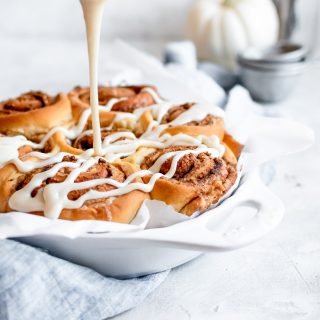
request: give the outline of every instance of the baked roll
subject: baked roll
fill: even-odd
[[[174,135],[178,133],[182,133],[194,136],[202,135],[209,136],[216,135],[222,142],[224,134],[224,122],[223,118],[209,114],[205,115],[202,119],[198,120],[192,120],[182,124],[178,125],[169,125],[181,115],[192,108],[195,105],[191,103],[187,103],[179,106],[172,107],[162,119],[160,125],[167,124],[169,126],[163,130],[161,134],[170,133],[168,134]]]
[[[40,91],[24,93],[18,97],[1,102],[0,103],[0,133],[8,135],[13,135],[22,134],[28,138],[37,140],[37,136],[46,133],[53,127],[63,125],[72,119],[71,105],[67,96],[61,93],[54,97]]]
[[[236,165],[228,162],[225,158],[213,157],[210,153],[203,151],[194,153],[187,153],[180,158],[176,165],[176,169],[173,176],[169,179],[165,177],[162,177],[156,181],[153,188],[150,193],[151,199],[160,200],[171,206],[177,211],[190,216],[195,212],[204,210],[208,208],[219,201],[224,194],[233,186],[237,178],[237,169]],[[146,155],[142,161],[141,168],[147,170],[151,168],[161,156],[168,154],[176,154],[182,151],[191,150],[196,151],[196,147],[174,146],[164,149],[159,149]],[[164,175],[172,169],[174,156],[170,156],[161,164],[159,172]],[[143,178],[145,183],[149,183],[152,177],[151,175]]]
[[[105,106],[113,99],[115,99],[109,111],[132,113],[135,109],[143,107],[149,106],[155,103],[153,96],[148,92],[143,89],[149,88],[156,89],[151,86],[123,86],[113,87],[103,86],[99,86],[98,89],[99,101],[99,105]],[[68,95],[72,105],[73,113],[75,119],[79,119],[82,112],[90,106],[90,90],[88,87],[84,87],[76,86]]]
[[[31,140],[24,143],[24,137],[10,137],[17,140],[17,147],[12,158],[3,162],[4,166],[0,170],[0,212],[20,211],[43,216],[68,220],[98,220],[130,223],[137,213],[143,201],[150,198],[162,201],[171,206],[178,211],[189,216],[195,212],[205,210],[220,200],[236,182],[238,160],[243,146],[224,130],[223,110],[211,105],[190,103],[175,105],[162,99],[152,86],[128,86],[126,87],[99,87],[100,119],[103,157],[94,157],[89,88],[76,87],[67,97],[61,94],[54,98],[40,92],[27,93],[14,100],[3,102],[0,109],[0,127],[5,134],[14,135],[19,133]],[[7,123],[1,117],[13,119]],[[1,120],[6,126],[1,126]]]
[[[165,134],[176,135],[181,133],[195,137],[203,135],[204,136],[217,136],[225,147],[225,153],[224,157],[231,163],[236,163],[244,146],[236,141],[225,129],[224,119],[223,119],[221,110],[213,106],[207,106],[207,113],[203,114],[197,110],[203,108],[203,106],[192,103],[188,103],[171,107],[168,110],[160,120],[160,124],[155,126],[155,130],[160,137]],[[139,122],[143,124],[142,130],[146,130],[147,127],[155,121],[151,111],[147,110],[142,116],[143,120]],[[187,111],[190,114],[186,115]],[[151,137],[152,135],[152,129],[151,131]]]
[[[27,172],[17,168],[17,164],[10,163],[0,170],[0,182],[2,186],[0,193],[0,212],[20,211],[38,215],[44,215],[50,218],[58,218],[66,220],[99,220],[123,223],[130,223],[137,213],[143,201],[149,198],[149,194],[136,189],[128,192],[122,191],[120,195],[113,193],[118,191],[117,185],[123,183],[132,174],[137,171],[136,167],[129,163],[123,162],[111,164],[101,158],[92,158],[83,161],[74,156],[58,154],[55,160],[48,165],[39,165],[39,159],[27,157],[21,159],[18,166],[28,162],[34,163],[34,169]],[[132,182],[141,182],[141,178],[137,178]],[[77,169],[79,174],[72,177]],[[36,179],[40,179],[40,183],[35,183]],[[91,199],[92,193],[96,193]]]

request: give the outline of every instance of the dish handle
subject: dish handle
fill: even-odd
[[[257,172],[245,177],[245,179],[251,179],[250,183],[243,183],[236,192],[236,195],[229,198],[221,205],[212,210],[207,211],[197,218],[165,228],[167,230],[154,229],[144,233],[145,239],[151,240],[153,243],[158,242],[158,244],[190,250],[203,251],[229,250],[239,248],[255,241],[262,237],[276,227],[282,219],[284,212],[284,207],[280,199],[270,191],[268,187],[263,184]]]

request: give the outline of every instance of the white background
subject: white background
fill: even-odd
[[[190,6],[195,0],[108,0],[103,27],[103,39],[114,37],[120,37],[125,39],[164,40],[178,39],[183,38],[185,19]],[[81,15],[81,10],[77,0],[0,0],[0,37],[27,37],[46,38],[66,39],[71,40],[83,38],[84,28]],[[311,44],[313,34],[320,26],[316,24],[316,16],[320,16],[319,0],[296,0],[297,4],[299,39]]]

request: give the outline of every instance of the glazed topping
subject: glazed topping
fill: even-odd
[[[171,178],[173,183],[196,186],[195,197],[184,207],[180,209],[180,212],[190,214],[196,211],[205,210],[218,201],[232,186],[235,182],[237,177],[237,167],[229,163],[222,158],[213,157],[210,153],[205,150],[201,150],[190,147],[182,147],[171,147],[167,149],[158,150],[146,157],[142,165],[143,168],[151,168],[158,162],[161,157],[165,157],[165,161],[161,163],[160,170],[161,174],[164,174],[163,179],[172,169],[172,165],[176,165],[175,172]],[[176,152],[185,153],[176,161]],[[183,149],[193,150],[187,154]]]
[[[125,87],[113,87],[99,86],[98,89],[99,101],[99,105],[105,106],[110,100],[114,98],[117,99],[123,98],[127,98],[131,97],[135,95],[135,91],[132,89]],[[75,87],[74,91],[79,93],[79,99],[84,102],[88,104],[90,104],[90,92],[88,88]]]
[[[87,171],[82,173],[77,176],[74,182],[75,184],[93,180],[98,179],[102,179],[109,178],[119,182],[123,182],[126,177],[124,173],[116,167],[106,162],[104,159],[100,158],[97,163],[90,167]],[[38,186],[31,191],[31,196],[32,198],[36,197],[39,191],[44,189],[47,185],[57,183],[61,183],[65,181],[72,171],[72,167],[63,167],[57,171],[56,174],[42,181],[41,185]],[[78,190],[73,190],[68,193],[67,196],[69,200],[76,200],[86,193],[90,190],[95,190],[101,192],[105,192],[116,188],[111,185],[106,184],[102,184],[91,188],[86,188]],[[32,179],[35,175],[49,170],[57,164],[52,164],[47,166],[33,170],[27,173],[20,178],[18,183],[15,190],[19,190],[26,186]],[[62,160],[64,162],[72,163],[76,163],[77,161],[76,157],[72,156],[64,156]]]
[[[170,108],[161,121],[161,124],[167,124],[173,121],[180,116],[186,111],[191,109],[195,104],[193,103],[187,103],[181,105]],[[185,123],[184,125],[191,126],[209,126],[214,125],[215,121],[219,118],[213,115],[209,114],[202,119],[197,121],[190,121]]]
[[[119,102],[115,104],[114,105],[111,110],[114,111],[131,113],[135,110],[137,109],[146,107],[151,105],[155,103],[154,99],[153,98],[150,94],[149,92],[143,91],[139,93],[135,95],[135,96]]]
[[[70,159],[64,157],[68,154],[59,153],[54,156],[43,155],[43,160],[39,161],[30,160],[22,161],[16,158],[13,162],[20,172],[32,172],[31,178],[26,180],[28,184],[22,183],[21,188],[14,192],[9,200],[10,208],[17,211],[32,212],[43,211],[45,216],[52,218],[58,218],[63,209],[74,209],[82,207],[86,201],[119,196],[130,192],[134,190],[140,190],[146,192],[150,192],[153,188],[157,180],[162,177],[171,178],[175,175],[180,159],[189,154],[197,155],[203,153],[208,153],[213,159],[220,155],[216,149],[209,148],[202,145],[195,149],[179,150],[173,151],[160,155],[151,167],[146,170],[141,170],[134,173],[129,176],[122,182],[111,177],[103,178],[98,178],[94,175],[90,175],[90,179],[83,182],[76,182],[87,172],[99,162],[101,158],[93,158],[88,154],[84,154],[80,156],[74,156]],[[83,189],[86,193],[80,192],[81,196],[76,199],[70,199],[68,195],[74,191],[78,191]],[[147,185],[136,181],[136,179],[149,175],[151,178]],[[165,173],[161,172],[163,166],[168,159],[171,159],[170,169]],[[112,185],[114,189],[106,191],[101,191],[102,185]],[[57,175],[64,177],[59,179],[60,183],[56,183],[57,179]],[[43,192],[35,192],[40,188]]]
[[[147,141],[147,145],[158,147],[161,140],[161,133],[168,127],[186,124],[191,124],[195,122],[201,123],[211,119],[213,120],[223,117],[223,111],[215,106],[199,104],[190,104],[190,108],[183,108],[185,112],[180,112],[172,121],[166,124],[160,124],[163,118],[169,110],[173,108],[171,102],[164,102],[151,87],[145,87],[140,91],[148,93],[157,104],[148,107],[136,109],[133,113],[119,112],[114,112],[115,116],[108,128],[104,128],[100,133],[106,130],[113,130],[114,125],[121,122],[129,119],[135,121],[141,117],[144,112],[150,111],[155,119],[150,125],[139,141],[137,141],[133,144],[128,144],[126,149],[124,145],[120,146],[116,146],[117,151],[113,148],[113,144],[116,140],[112,139],[108,139],[100,149],[101,155],[108,156],[111,146],[113,154],[111,158],[107,157],[109,161],[117,159],[117,154],[119,152],[118,159],[123,156],[135,152],[137,148],[144,145],[145,138]],[[54,127],[37,143],[27,140],[23,137],[14,138],[10,138],[10,144],[6,139],[0,138],[5,144],[20,145],[23,139],[24,145],[28,145],[35,149],[46,151],[51,151],[51,147],[48,143],[49,139],[57,132],[61,132],[69,140],[81,140],[83,136],[88,135],[94,136],[94,130],[85,130],[92,114],[91,109],[89,108],[84,110],[77,124],[69,128],[61,127]],[[121,102],[121,99],[111,99],[105,107],[99,106],[99,111],[111,110],[117,102]],[[127,140],[137,139],[133,133],[125,132],[120,133]],[[80,149],[87,150],[94,140],[93,138],[86,145],[85,141]],[[193,139],[189,137],[183,137],[181,142],[184,146],[186,139]],[[142,87],[130,87],[137,92]],[[107,136],[105,135],[99,139],[104,142]],[[93,155],[92,146],[90,149]],[[117,140],[122,138],[118,136]],[[175,141],[176,145],[179,142]]]
[[[92,149],[93,147],[93,136],[90,129],[87,134],[82,135],[75,140],[72,144],[73,147],[78,149],[85,150]],[[101,135],[102,143],[106,138],[121,132],[127,133],[130,131],[124,130],[114,130],[108,129],[110,130],[104,129],[105,130],[101,129]],[[113,142],[124,140],[129,138],[126,136],[126,134],[122,135],[120,134]]]
[[[151,86],[130,86],[116,87],[98,86],[99,104],[101,106],[106,106],[111,100],[116,100],[109,109],[113,111],[122,112],[132,113],[135,109],[141,108],[152,105],[155,101],[152,94],[145,89],[149,88],[155,91],[157,90]],[[83,102],[89,105],[90,103],[90,92],[89,88],[76,87],[70,95],[72,97],[76,96]]]
[[[45,93],[39,91],[35,92],[31,92],[25,93],[14,99],[10,99],[0,103],[0,115],[3,114],[7,115],[7,114],[30,111],[42,108],[51,105],[53,102],[53,98]]]
[[[186,104],[179,105],[177,106],[171,107],[168,111],[163,117],[161,121],[161,124],[166,124],[173,121],[174,120],[184,112],[187,110],[188,110],[195,104],[190,103],[186,103]]]
[[[209,153],[204,152],[197,154],[187,154],[181,158],[178,162],[176,171],[172,178],[184,182],[196,184],[209,183],[208,179],[212,180],[215,175],[221,175],[222,178],[225,178],[228,174],[226,163],[221,159],[217,158],[213,158]],[[176,151],[189,150],[193,150],[196,148],[192,147],[173,146],[165,149],[158,150],[151,154],[145,157],[142,168],[146,169],[152,166],[157,159],[162,155],[169,152]],[[168,158],[162,165],[160,169],[160,173],[166,174],[170,169],[172,162],[172,158]]]
[[[147,92],[157,103],[148,107],[137,109],[132,113],[118,112],[114,112],[115,116],[109,126],[101,131],[103,136],[102,138],[101,153],[108,161],[114,161],[123,157],[128,156],[136,151],[139,147],[144,146],[159,148],[163,148],[173,145],[191,145],[198,146],[203,144],[211,148],[216,148],[220,154],[224,152],[223,147],[219,144],[219,140],[212,137],[208,138],[200,137],[197,138],[182,134],[171,137],[171,136],[160,134],[168,127],[186,124],[191,124],[195,122],[203,123],[211,119],[215,120],[219,118],[223,117],[223,111],[215,106],[199,104],[190,104],[190,107],[183,107],[184,112],[176,113],[175,119],[166,124],[160,124],[163,118],[168,112],[174,108],[170,102],[164,102],[151,87],[145,87],[140,91]],[[93,140],[93,130],[85,130],[92,114],[91,109],[89,108],[84,110],[77,124],[69,128],[61,127],[54,127],[38,142],[31,141],[22,136],[12,137],[0,137],[0,145],[5,146],[8,156],[3,154],[0,158],[0,165],[18,156],[18,149],[22,146],[28,146],[33,149],[40,150],[44,152],[60,151],[56,149],[52,149],[49,140],[55,133],[60,132],[64,135],[66,140],[71,141],[76,141],[76,147],[84,150],[88,150],[89,154],[93,156],[93,150],[92,146]],[[151,122],[148,128],[138,140],[133,133],[122,130],[109,135],[102,132],[110,130],[114,132],[114,125],[127,119],[136,120],[140,118],[144,112],[150,112],[155,120]],[[112,98],[105,107],[99,106],[99,111],[110,110],[119,100]],[[137,92],[142,87],[130,87]]]
[[[0,135],[0,167],[1,167],[6,163],[11,160],[24,155],[32,151],[32,147],[28,144],[28,140],[23,136],[19,136],[9,137],[2,135]]]
[[[91,110],[87,109],[83,112],[77,125],[70,128],[55,127],[38,143],[31,142],[22,137],[13,138],[17,147],[28,146],[37,149],[43,148],[55,132],[62,132],[66,138],[74,142],[73,146],[86,150],[81,156],[70,156],[61,152],[53,155],[36,152],[28,154],[38,160],[21,160],[17,158],[18,154],[11,161],[23,175],[16,190],[9,200],[10,208],[17,211],[32,212],[43,212],[45,216],[52,218],[58,218],[64,209],[78,209],[90,203],[101,204],[102,199],[110,199],[135,190],[150,192],[159,178],[175,179],[181,183],[204,183],[210,173],[218,172],[222,180],[225,175],[220,160],[215,159],[223,155],[224,149],[217,136],[202,136],[194,137],[181,133],[173,136],[160,133],[167,127],[189,123],[193,121],[202,121],[209,116],[216,117],[223,117],[223,111],[211,105],[193,104],[187,107],[183,107],[183,113],[175,108],[168,118],[168,123],[160,124],[163,118],[169,110],[174,108],[171,103],[163,101],[152,88],[144,88],[140,93],[149,95],[156,104],[135,110],[131,113],[119,112],[113,121],[117,121],[127,117],[137,119],[146,111],[150,111],[155,120],[147,131],[145,135],[138,139],[132,132],[122,130],[114,131],[112,123],[101,131],[101,152],[107,161],[114,161],[130,155],[138,151],[140,147],[154,148],[159,150],[155,154],[147,156],[144,161],[145,165],[142,169],[127,176],[116,174],[118,168],[107,164],[101,165],[101,157],[93,157],[93,130],[84,131],[91,115]],[[110,99],[105,107],[99,106],[99,110],[111,110],[115,104],[125,100]],[[146,184],[135,180],[149,175],[150,179]]]
[[[188,126],[212,126],[216,123],[219,118],[212,115],[207,115],[204,119],[197,121],[191,121],[186,123],[185,125]]]

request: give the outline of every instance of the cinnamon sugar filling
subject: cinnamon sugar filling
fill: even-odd
[[[126,178],[125,173],[121,171],[117,166],[112,165],[105,160],[101,158],[98,163],[94,165],[87,171],[82,173],[76,178],[75,183],[90,181],[96,179],[102,179],[109,178],[119,182],[123,182]],[[63,167],[54,176],[49,178],[42,182],[42,184],[36,188],[31,193],[32,197],[35,197],[39,191],[49,184],[55,183],[59,183],[64,182],[69,175],[73,169],[67,167]],[[68,195],[69,200],[76,200],[86,193],[91,190],[95,190],[101,192],[105,192],[116,188],[113,185],[103,184],[95,187],[86,189],[78,190],[72,190]],[[34,175],[48,170],[54,166],[54,165],[47,166],[40,169],[36,169],[26,174],[21,176],[16,186],[16,190],[20,190],[24,187],[30,182]],[[65,156],[62,161],[65,162],[73,162],[73,163],[77,161],[76,157],[72,156]],[[104,201],[104,200],[99,199],[95,200],[85,201],[86,206],[93,203]]]
[[[172,179],[177,183],[181,183],[198,188],[197,202],[201,200],[201,205],[199,205],[199,209],[203,209],[207,208],[212,204],[218,201],[231,187],[235,183],[237,176],[237,170],[235,166],[220,158],[212,158],[209,153],[203,153],[197,154],[187,154],[180,159],[177,164],[177,169]],[[161,155],[170,152],[185,150],[194,150],[196,147],[189,147],[176,146],[158,150],[145,157],[145,158],[141,166],[143,170],[151,167]],[[170,159],[166,160],[161,167],[160,172],[164,174],[170,170],[172,159],[171,157]]]
[[[153,90],[157,90],[151,86],[132,86],[118,87],[114,87],[98,86],[99,104],[102,105],[106,105],[112,98],[120,99],[124,98],[126,100],[119,101],[114,104],[111,111],[127,112],[131,113],[136,109],[149,106],[155,103],[154,99],[150,93],[143,91],[144,88],[152,88]],[[90,93],[89,88],[76,87],[74,90],[75,92],[79,91],[79,99],[83,102],[89,105],[90,103]]]
[[[26,112],[39,109],[54,104],[54,98],[45,93],[38,91],[30,91],[32,92],[25,93],[14,99],[9,99],[1,103],[0,104],[0,115],[6,115],[15,113]]]
[[[72,143],[72,146],[75,148],[83,150],[87,150],[93,148],[93,134],[89,134],[78,138]],[[103,141],[106,137],[118,132],[130,132],[127,130],[110,130],[102,129],[101,132],[101,140]],[[126,139],[127,138],[122,137],[114,141],[118,141]]]
[[[188,103],[177,106],[175,106],[169,109],[166,115],[162,118],[161,123],[162,124],[167,124],[173,121],[178,117],[184,112],[190,109],[194,104],[195,103]],[[205,118],[199,121],[193,121],[183,124],[186,126],[210,126],[214,125],[217,120],[219,118],[212,115],[207,115]]]

